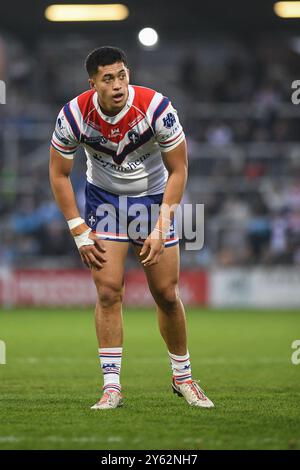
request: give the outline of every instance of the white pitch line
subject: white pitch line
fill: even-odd
[[[71,438],[66,437],[56,436],[43,436],[38,439],[41,441],[56,443],[63,443],[67,442],[82,443],[108,443],[119,442],[123,441],[123,437],[119,436],[108,436],[104,438],[96,436],[91,436],[69,437]],[[8,436],[0,436],[0,443],[16,443],[18,442],[32,440],[32,437],[24,436],[14,436],[10,435]]]
[[[23,437],[9,436],[0,436],[0,443],[6,443],[19,442],[25,439]]]
[[[211,358],[196,359],[197,364],[210,365],[226,364],[231,365],[244,365],[267,364],[290,364],[290,357],[285,358],[283,357],[261,357],[253,359],[241,358],[237,358],[213,357]],[[23,364],[55,363],[66,364],[91,364],[97,365],[97,359],[86,359],[62,357],[25,357],[23,358],[11,359],[11,362],[15,362]],[[141,358],[137,359],[125,356],[123,359],[131,363],[154,364],[168,364],[168,358]]]
[[[39,438],[40,441],[56,443],[71,443],[71,442],[79,444],[90,443],[105,443],[122,442],[124,439],[120,436],[108,436],[105,439],[93,436],[72,437],[68,438],[59,436],[46,436]],[[226,444],[227,441],[220,439],[215,440],[213,439],[206,439],[196,438],[191,436],[183,438],[182,441],[188,444],[199,444],[220,446]],[[282,439],[280,438],[262,437],[264,438],[251,438],[247,440],[247,445],[253,446],[264,443],[267,444],[275,444],[282,443]],[[26,436],[0,436],[0,443],[13,443],[31,441],[33,438]],[[293,445],[300,446],[300,438],[297,437],[297,439],[293,441]],[[135,443],[142,442],[142,438],[136,438],[131,442]]]

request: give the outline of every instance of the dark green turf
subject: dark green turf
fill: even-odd
[[[0,338],[7,344],[7,365],[0,365],[0,449],[300,449],[300,367],[291,363],[291,341],[300,338],[300,313],[295,311],[266,312],[250,311],[188,311],[189,343],[194,377],[199,379],[208,396],[215,402],[216,409],[193,409],[171,392],[169,365],[164,345],[159,335],[154,311],[125,311],[125,339],[122,378],[125,406],[120,409],[96,412],[89,410],[99,396],[101,382],[97,354],[97,346],[94,334],[92,309],[75,311],[58,309],[54,310],[19,310],[0,313]]]

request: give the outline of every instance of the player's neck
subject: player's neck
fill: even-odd
[[[116,116],[117,115],[123,110],[127,103],[129,95],[128,91],[127,94],[127,96],[124,105],[118,108],[109,108],[104,105],[101,102],[99,96],[97,97],[97,101],[102,113],[107,116],[112,117]]]
[[[98,103],[101,110],[104,115],[111,117],[113,117],[119,114],[125,106],[125,104],[123,107],[116,110],[111,110],[104,108],[100,103],[98,99]]]

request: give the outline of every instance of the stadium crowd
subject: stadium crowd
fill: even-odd
[[[234,39],[222,45],[222,61],[218,44],[211,44],[208,51],[200,42],[198,54],[187,52],[188,48],[178,51],[176,56],[170,58],[168,68],[162,65],[161,55],[165,52],[152,52],[148,68],[146,62],[136,60],[134,52],[128,51],[133,60],[135,72],[133,82],[160,89],[172,98],[178,110],[186,132],[190,159],[190,176],[184,202],[205,204],[205,244],[202,250],[195,252],[182,250],[182,265],[202,267],[244,265],[300,264],[300,146],[299,135],[300,111],[291,102],[292,82],[300,77],[300,58],[293,43],[281,41],[278,47],[267,41],[246,44]],[[0,56],[9,53],[13,59],[6,63],[0,59],[0,70],[7,83],[8,96],[6,105],[0,107],[0,213],[2,229],[0,233],[0,265],[19,266],[80,266],[80,261],[66,225],[53,200],[48,181],[48,146],[57,113],[63,104],[86,88],[86,81],[82,61],[85,55],[82,50],[91,50],[89,41],[72,41],[72,49],[68,49],[67,58],[57,53],[57,43],[45,42],[34,52],[29,52],[17,41],[2,39]],[[74,173],[72,179],[81,210],[84,206],[84,155],[81,151],[76,159]],[[127,263],[134,263],[132,256]]]

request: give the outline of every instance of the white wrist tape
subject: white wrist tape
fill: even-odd
[[[74,236],[74,240],[76,244],[78,249],[79,249],[83,246],[88,245],[94,245],[94,241],[90,238],[89,239],[89,235],[91,231],[91,229],[89,228],[81,234],[77,236]]]
[[[164,242],[165,240],[168,232],[166,231],[164,231],[157,227],[155,227],[153,231],[154,233],[154,231],[158,232],[162,234],[162,238]],[[154,238],[160,238],[159,236],[155,236]]]
[[[70,231],[71,230],[84,223],[86,222],[80,217],[76,217],[76,218],[71,219],[67,221]]]

